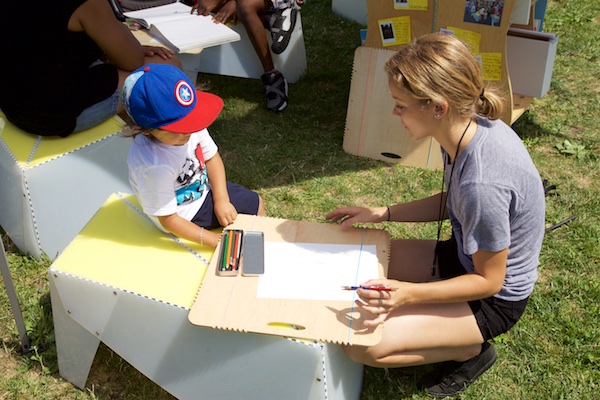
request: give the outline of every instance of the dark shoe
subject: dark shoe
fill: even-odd
[[[275,11],[269,18],[269,23],[272,39],[271,49],[276,54],[281,54],[288,46],[292,32],[295,26],[297,15],[297,9],[287,8],[285,9]]]
[[[260,77],[265,86],[267,101],[267,107],[270,111],[277,112],[283,111],[288,106],[288,84],[283,75],[279,71],[267,72]]]
[[[441,398],[454,396],[465,390],[471,384],[483,373],[493,365],[497,358],[497,354],[494,348],[488,342],[484,342],[481,353],[477,356],[464,362],[450,362],[444,363],[442,370],[425,377],[420,386],[425,389],[430,396]]]

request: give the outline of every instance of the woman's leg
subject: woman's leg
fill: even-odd
[[[346,346],[345,350],[355,361],[378,367],[399,367],[428,364],[451,360],[465,361],[479,354],[483,340],[475,318],[468,304],[464,302],[448,304],[419,304],[402,306],[390,314],[386,319],[381,342],[372,347],[354,346]],[[432,277],[432,268],[436,241],[428,240],[393,240],[391,246],[391,254],[387,278],[413,282],[425,282],[439,279],[439,272],[437,268]]]
[[[423,304],[402,306],[389,315],[385,323],[382,334],[382,339],[377,345],[369,347],[359,346],[346,346],[345,350],[354,361],[376,367],[401,367],[430,364],[449,360],[460,361],[465,361],[479,354],[483,339],[471,310],[467,303],[454,303],[452,304]]]

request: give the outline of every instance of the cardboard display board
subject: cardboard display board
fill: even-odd
[[[361,323],[365,319],[373,319],[372,315],[361,310],[351,301],[298,299],[282,298],[256,298],[260,277],[251,277],[240,274],[233,276],[217,276],[217,257],[213,257],[189,315],[189,319],[192,324],[227,330],[268,334],[342,344],[363,345],[367,346],[376,344],[381,340],[382,324],[375,328],[367,328]],[[375,229],[345,228],[337,224],[316,223],[243,215],[239,215],[235,223],[227,228],[264,232],[265,248],[271,242],[304,243],[341,245],[376,246],[379,277],[386,277],[389,258],[390,237],[388,232]],[[219,254],[221,242],[214,253]]]
[[[346,152],[355,155],[368,157],[373,159],[428,169],[443,169],[440,147],[436,140],[431,137],[416,141],[411,138],[404,128],[399,118],[393,116],[394,101],[389,94],[388,77],[383,66],[396,51],[366,47],[358,47],[355,52],[353,71],[348,104],[343,147]]]
[[[351,154],[404,165],[437,169],[442,168],[442,161],[439,155],[439,144],[433,139],[414,142],[398,120],[392,116],[393,101],[388,95],[388,79],[382,66],[397,50],[417,37],[433,32],[445,31],[451,33],[465,41],[480,60],[485,80],[500,88],[506,95],[505,111],[501,119],[510,125],[522,115],[533,98],[527,93],[523,96],[513,92],[509,75],[507,51],[507,35],[511,22],[511,14],[516,0],[505,0],[501,8],[495,3],[484,3],[488,9],[471,10],[476,3],[466,0],[411,0],[407,1],[385,0],[367,0],[368,22],[365,46],[357,49],[355,54],[344,138],[344,150]],[[514,74],[523,74],[519,68]]]
[[[364,45],[371,47],[397,50],[403,45],[402,41],[410,40],[432,32],[439,32],[443,29],[462,31],[453,34],[469,41],[478,42],[476,53],[480,53],[483,57],[484,71],[485,76],[486,65],[497,64],[492,67],[499,70],[489,75],[489,80],[496,81],[506,94],[506,111],[502,118],[508,124],[513,122],[512,116],[513,102],[506,53],[506,39],[508,30],[510,26],[511,15],[515,0],[504,0],[499,16],[491,15],[480,16],[478,11],[472,14],[467,8],[470,2],[466,0],[431,0],[409,1],[406,8],[397,6],[395,0],[367,0],[368,16],[367,38]],[[393,25],[393,30],[390,34],[393,39],[385,40],[383,30],[386,25]],[[421,9],[413,8],[412,4],[419,4]]]

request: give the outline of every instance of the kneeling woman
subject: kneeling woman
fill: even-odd
[[[347,353],[355,360],[374,367],[402,367],[444,362],[441,368],[422,382],[430,395],[441,397],[456,395],[496,362],[497,355],[489,340],[509,330],[522,315],[537,278],[538,259],[544,234],[545,204],[542,180],[525,147],[512,128],[500,120],[504,103],[499,91],[484,85],[479,64],[466,46],[455,37],[436,33],[423,36],[404,47],[386,63],[390,90],[395,103],[393,112],[414,140],[432,136],[441,144],[444,163],[444,177],[441,193],[421,200],[384,207],[343,207],[328,213],[327,219],[347,225],[358,223],[387,221],[408,222],[438,221],[438,240],[396,240],[392,242],[388,279],[365,281],[363,286],[382,285],[395,289],[391,291],[358,290],[358,305],[375,316],[365,324],[376,325],[385,322],[382,341],[374,347],[348,346]],[[441,221],[448,218],[452,227],[452,239],[439,242]]]

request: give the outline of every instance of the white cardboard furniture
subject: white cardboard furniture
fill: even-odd
[[[192,81],[196,82],[198,73],[206,73],[247,78],[259,79],[264,72],[259,59],[254,50],[243,24],[239,23],[230,27],[242,37],[239,41],[224,44],[203,49],[199,52],[178,54],[184,71]],[[306,71],[307,67],[306,54],[301,17],[301,13],[298,11],[296,24],[288,46],[284,52],[280,54],[271,53],[275,68],[282,72],[289,83],[295,83]],[[149,35],[146,30],[132,31],[138,41],[143,44],[158,44],[158,42]],[[265,30],[270,47],[272,40],[269,32]]]
[[[335,14],[356,22],[366,26],[368,18],[367,15],[367,0],[332,0],[332,10]]]
[[[183,54],[179,55],[185,70],[195,70],[199,72],[230,76],[260,79],[264,72],[263,68],[243,25],[239,23],[230,27],[239,34],[242,40],[204,49],[198,55]],[[295,83],[305,72],[307,67],[306,54],[301,17],[302,13],[298,12],[295,26],[288,46],[284,52],[280,54],[271,53],[275,68],[281,72],[289,83]],[[265,30],[270,47],[272,42],[270,33]]]
[[[72,135],[66,138],[37,136],[23,131],[11,124],[0,111],[0,225],[19,249],[37,258],[43,253],[53,260],[78,233],[110,194],[115,191],[130,191],[127,172],[126,158],[132,139],[123,137],[119,134],[124,124],[119,117],[114,117],[95,127]]]
[[[553,34],[521,29],[511,28],[508,32],[506,45],[507,53],[508,68],[510,72],[512,91],[519,94],[537,98],[541,98],[549,91],[557,48],[558,40],[558,36]]]
[[[78,235],[49,268],[49,277],[60,375],[80,388],[84,387],[98,346],[101,341],[150,379],[179,399],[312,399],[358,399],[361,393],[363,365],[352,362],[339,345],[267,335],[225,331],[191,325],[188,314],[206,270],[212,251],[194,244],[182,242],[158,230],[142,213],[132,195],[113,194]]]

